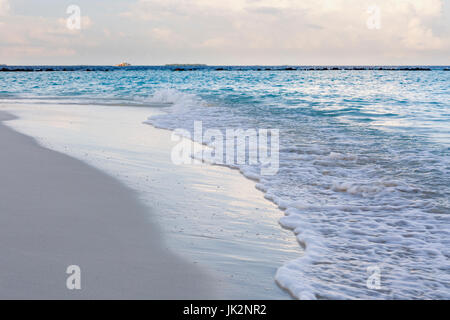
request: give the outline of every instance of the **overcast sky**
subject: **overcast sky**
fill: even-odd
[[[386,65],[409,64],[450,65],[450,0],[112,0],[0,0],[0,64],[99,64],[108,65],[126,61],[136,65],[156,65],[170,63],[202,63],[220,65],[271,65],[360,64],[367,65],[382,64]],[[67,27],[67,8],[71,5],[77,5],[81,10],[81,28],[72,30]]]

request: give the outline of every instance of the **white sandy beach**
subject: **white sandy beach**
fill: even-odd
[[[12,152],[2,152],[1,167],[9,167],[9,180],[1,179],[1,197],[9,200],[2,206],[2,228],[6,229],[0,236],[5,270],[2,274],[0,296],[8,298],[163,298],[290,299],[289,294],[277,286],[274,280],[276,271],[283,263],[300,255],[301,251],[292,234],[277,224],[282,213],[256,189],[253,182],[243,177],[238,171],[218,166],[202,165],[177,166],[170,162],[171,133],[142,123],[146,116],[155,112],[147,108],[93,106],[2,105],[2,109],[21,118],[5,122],[7,126],[37,139],[38,143],[2,125],[2,150],[16,150],[29,153],[21,157]],[[71,264],[81,265],[85,287],[79,292],[67,291],[65,268]],[[2,113],[2,120],[11,120],[11,116]],[[103,170],[107,175],[89,166]],[[47,147],[68,155],[51,151]]]
[[[169,252],[161,240],[161,232],[155,224],[147,222],[148,209],[138,203],[136,194],[109,176],[77,160],[60,153],[40,147],[33,139],[13,131],[1,124],[0,132],[0,299],[88,299],[97,298],[154,299],[213,298],[213,280],[198,268]],[[73,264],[81,266],[82,289],[71,291],[66,288],[66,268]],[[0,121],[11,120],[12,116],[0,112]]]

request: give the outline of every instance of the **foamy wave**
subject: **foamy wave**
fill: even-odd
[[[441,227],[449,223],[447,216],[448,209],[444,191],[440,191],[436,184],[447,190],[449,185],[439,179],[448,174],[448,162],[440,156],[430,152],[418,153],[415,146],[406,145],[403,154],[396,149],[396,143],[403,146],[403,140],[384,136],[363,136],[357,126],[354,132],[336,133],[338,126],[318,123],[322,118],[307,119],[300,123],[293,121],[280,122],[276,115],[263,116],[260,123],[286,127],[280,146],[280,170],[276,176],[261,176],[257,167],[245,165],[228,167],[239,170],[244,176],[257,182],[255,187],[264,193],[264,197],[277,205],[286,215],[279,221],[281,226],[294,232],[304,254],[297,259],[286,263],[277,270],[275,277],[277,283],[299,299],[333,298],[338,299],[362,298],[407,299],[418,297],[431,298],[446,298],[450,296],[444,279],[450,253],[446,243],[450,233]],[[231,128],[257,123],[252,121],[260,115],[248,115],[240,109],[209,106],[197,96],[170,89],[165,89],[155,93],[151,101],[171,104],[167,114],[151,118],[147,122],[167,129],[184,128],[190,131],[194,121],[202,120],[205,128]],[[381,290],[371,290],[366,287],[367,267],[374,266],[381,267],[383,279]],[[427,176],[421,172],[434,173]]]
[[[153,93],[152,97],[149,98],[149,102],[156,103],[160,103],[171,104],[172,108],[171,113],[183,112],[188,111],[190,107],[198,106],[203,103],[200,98],[193,94],[185,93],[181,91],[171,88],[165,88],[157,90]]]

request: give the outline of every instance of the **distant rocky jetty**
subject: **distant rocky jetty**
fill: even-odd
[[[98,67],[94,66],[90,67],[82,66],[71,66],[69,67],[57,66],[8,66],[4,67],[0,66],[0,72],[66,72],[89,71],[110,71],[113,67]]]
[[[265,68],[245,67],[241,68],[235,67],[211,67],[207,70],[220,71],[372,71],[430,71],[433,69],[426,67],[293,67],[290,66],[286,67],[263,67]],[[194,68],[184,68],[177,65],[177,68],[174,68],[173,71],[194,71],[199,70]]]
[[[117,71],[121,70],[132,71],[159,70],[167,70],[179,72],[182,71],[253,71],[257,72],[266,71],[271,71],[275,72],[284,71],[373,71],[430,71],[435,70],[450,71],[449,67],[434,67],[412,66],[408,67],[402,66],[393,67],[393,66],[309,66],[225,66],[189,65],[144,66],[132,66],[125,62],[115,66],[12,66],[0,65],[0,72],[81,72],[79,71],[87,72],[91,71],[100,72]],[[120,67],[128,67],[123,69]]]

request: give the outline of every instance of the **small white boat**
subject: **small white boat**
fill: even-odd
[[[115,65],[118,67],[125,67],[130,66],[132,65],[126,62],[122,62],[122,63]]]

